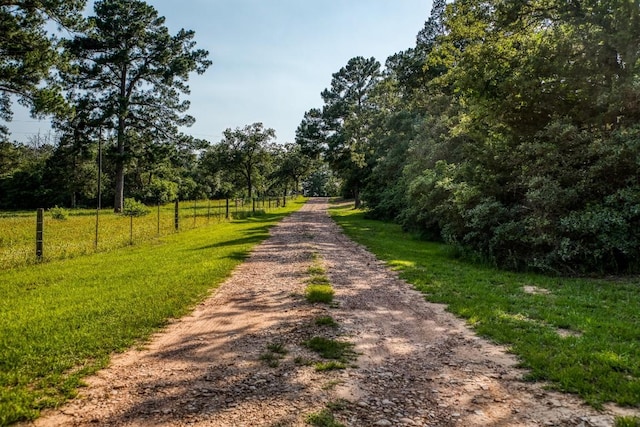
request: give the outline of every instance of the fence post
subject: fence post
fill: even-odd
[[[174,222],[175,230],[178,231],[179,231],[179,201],[177,200],[175,200],[175,211]]]
[[[228,219],[229,219],[229,200],[227,197],[226,202],[226,213],[225,218]]]
[[[194,214],[193,218],[194,222],[193,226],[195,229],[196,225],[196,218],[197,204],[197,200],[194,199]]]
[[[95,230],[95,234],[94,249],[96,251],[98,250],[99,238],[99,216],[100,210],[99,206],[96,210]]]
[[[158,200],[157,207],[157,235],[159,238],[160,234],[160,203]]]
[[[42,261],[43,255],[43,239],[44,217],[44,209],[42,208],[37,209],[36,234],[36,255],[37,261]]]

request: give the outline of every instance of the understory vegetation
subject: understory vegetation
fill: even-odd
[[[187,231],[131,247],[32,266],[3,270],[0,274],[0,365],[0,425],[35,418],[41,409],[56,406],[74,395],[83,377],[106,365],[110,355],[143,341],[170,319],[183,315],[228,276],[233,268],[244,260],[252,247],[267,237],[269,228],[289,213],[299,208],[305,200],[299,199],[270,213]]]
[[[640,283],[638,278],[613,279],[563,278],[501,271],[486,265],[459,258],[459,253],[452,246],[425,241],[403,231],[400,225],[368,219],[363,212],[344,204],[331,208],[332,216],[352,238],[366,246],[424,294],[429,301],[447,304],[449,311],[464,318],[479,334],[504,345],[519,358],[522,367],[528,370],[526,380],[546,381],[553,389],[576,394],[595,407],[611,402],[630,407],[640,407]]]

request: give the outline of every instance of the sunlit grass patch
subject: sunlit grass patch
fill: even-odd
[[[318,413],[314,413],[307,415],[306,420],[307,423],[315,427],[344,427],[343,424],[335,420],[333,413],[328,409],[324,409]]]
[[[325,270],[321,263],[319,254],[318,255],[316,252],[312,253],[313,264],[307,269],[307,273],[311,276],[306,281],[308,285],[305,290],[305,297],[309,303],[318,303],[331,304],[334,297],[334,291],[328,278]]]
[[[334,295],[334,291],[331,285],[319,284],[311,284],[306,287],[305,291],[305,295],[306,299],[309,303],[322,303],[329,304],[333,301]]]

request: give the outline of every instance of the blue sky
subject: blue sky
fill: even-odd
[[[258,122],[276,130],[278,142],[294,142],[295,129],[308,109],[322,106],[321,91],[330,85],[331,76],[355,56],[374,57],[382,63],[392,54],[414,46],[416,35],[423,26],[431,11],[431,0],[181,0],[148,0],[165,19],[171,33],[175,34],[180,28],[194,30],[197,47],[208,50],[213,64],[204,75],[193,75],[190,80],[191,94],[188,98],[191,102],[190,114],[196,118],[196,124],[184,132],[214,143],[220,141],[224,130]],[[48,132],[48,123],[33,121],[25,111],[15,106],[14,123],[9,124],[14,140],[25,141],[31,134]]]

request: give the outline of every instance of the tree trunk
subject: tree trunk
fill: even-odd
[[[358,185],[356,185],[354,189],[355,206],[354,207],[355,209],[359,209],[361,207],[360,190]]]
[[[125,160],[126,116],[128,110],[126,101],[127,87],[126,85],[127,69],[126,65],[122,65],[120,80],[120,96],[118,116],[117,143],[117,149],[115,166],[115,185],[114,212],[119,213],[123,211],[124,197]]]
[[[116,163],[115,186],[114,212],[118,213],[122,212],[124,201],[124,166],[123,161],[119,159]]]
[[[125,167],[124,155],[125,151],[124,134],[124,119],[119,119],[118,133],[117,138],[117,146],[115,180],[115,189],[114,212],[118,213],[122,212],[124,201],[124,189]]]

